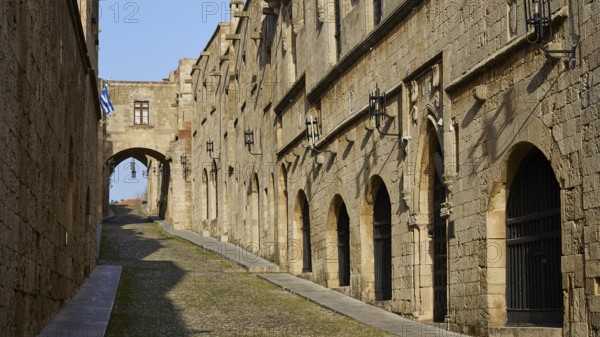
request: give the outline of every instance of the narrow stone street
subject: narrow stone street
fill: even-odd
[[[171,236],[139,214],[139,209],[134,207],[113,206],[117,216],[104,225],[99,264],[115,264],[123,266],[123,272],[115,306],[106,336],[360,336],[391,336],[384,332],[322,308],[306,300],[286,292],[242,269],[181,239]]]

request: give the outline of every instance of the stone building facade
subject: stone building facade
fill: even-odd
[[[176,70],[161,82],[112,81],[107,83],[115,110],[105,121],[105,144],[103,156],[104,164],[103,178],[105,182],[104,187],[104,210],[108,211],[110,179],[133,183],[140,179],[142,174],[147,174],[148,182],[147,196],[148,210],[174,222],[178,228],[190,227],[191,213],[186,211],[190,207],[191,197],[191,185],[186,178],[190,165],[181,165],[182,157],[190,154],[191,138],[190,132],[193,104],[190,73],[194,59],[181,59]],[[137,176],[133,177],[131,171],[115,171],[116,166],[123,162],[128,162],[133,158],[139,160],[145,167],[135,167]]]
[[[526,30],[523,3],[512,1],[480,2],[360,0],[238,0],[230,1],[231,22],[221,23],[191,69],[193,106],[191,121],[191,220],[189,229],[239,244],[277,263],[288,272],[418,321],[439,323],[452,330],[478,336],[510,336],[522,333],[544,336],[600,336],[600,197],[600,167],[598,115],[599,86],[598,3],[591,1],[551,1],[553,35],[549,49],[567,49],[574,43],[577,47],[572,60],[550,57],[531,41],[535,32]],[[377,119],[369,117],[370,96],[378,87],[385,110]]]
[[[96,227],[100,220],[100,163],[98,155],[102,147],[99,129],[100,111],[97,79],[98,1],[7,1],[0,1],[0,59],[2,118],[0,125],[0,150],[2,157],[0,182],[0,336],[35,336],[42,328],[74,294],[95,265],[96,249]]]

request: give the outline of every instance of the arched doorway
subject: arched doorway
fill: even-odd
[[[291,251],[289,255],[292,273],[296,274],[312,272],[311,236],[310,216],[309,207],[309,203],[304,191],[300,190],[297,195],[294,212],[293,227],[293,239]]]
[[[105,195],[104,206],[108,207],[110,191],[110,187],[114,181],[119,179],[128,184],[140,182],[146,181],[145,192],[145,197],[148,204],[148,210],[153,213],[157,213],[161,218],[171,220],[174,215],[170,212],[169,193],[171,189],[170,162],[165,155],[155,150],[148,148],[135,147],[123,150],[113,154],[105,161],[104,165],[105,175]],[[130,174],[129,165],[121,168],[126,169],[124,172],[118,172],[119,164],[133,160],[136,164],[136,179]]]
[[[339,286],[341,287],[350,285],[350,219],[345,204],[342,200],[337,213],[337,236],[338,268]]]
[[[526,154],[514,176],[507,201],[506,212],[506,287],[507,319],[509,323],[524,323],[551,326],[562,326],[564,307],[562,295],[561,258],[560,188],[550,163],[539,149],[535,148]]]
[[[391,204],[389,194],[383,182],[379,187],[374,202],[373,223],[374,258],[375,288],[375,301],[391,300],[392,296],[392,280],[391,257]]]
[[[351,266],[350,253],[350,219],[345,202],[339,194],[335,194],[329,208],[325,237],[326,239],[324,254],[326,259],[327,281],[327,286],[331,288],[345,287],[350,285]]]
[[[308,201],[304,200],[302,208],[302,227],[303,249],[303,265],[302,272],[312,272],[311,239],[310,225],[310,221],[309,206]]]
[[[201,201],[203,203],[202,212],[202,218],[206,220],[210,219],[209,218],[209,211],[208,211],[210,206],[209,193],[209,179],[207,169],[206,171],[206,167],[203,171],[202,178],[202,187],[201,189],[203,202]]]
[[[216,219],[218,215],[218,169],[215,161],[213,160],[210,171],[210,183],[208,184],[209,192],[207,192],[209,196],[208,211],[208,219]]]
[[[272,261],[276,261],[277,257],[276,251],[278,246],[277,241],[277,237],[275,221],[275,207],[276,209],[275,197],[276,193],[273,173],[270,176],[269,186],[268,190],[265,190],[265,200],[269,201],[264,203],[265,207],[266,220],[268,237],[267,241],[268,251],[268,259]]]
[[[434,312],[434,322],[444,322],[447,312],[447,294],[447,236],[446,221],[441,216],[441,208],[446,199],[446,189],[441,179],[443,170],[442,158],[439,152],[434,152],[434,165],[433,204],[433,264]]]
[[[447,316],[448,300],[448,258],[447,219],[442,216],[441,212],[447,197],[444,175],[444,157],[440,141],[441,137],[441,131],[438,127],[437,123],[433,122],[435,113],[430,111],[426,122],[422,126],[422,133],[419,139],[422,144],[416,165],[415,184],[411,192],[414,203],[411,219],[416,256],[414,267],[415,279],[414,285],[416,304],[420,319],[424,321],[444,322]]]
[[[251,225],[250,223],[251,236],[251,240],[250,245],[253,251],[259,253],[261,252],[260,221],[260,215],[261,211],[260,207],[259,192],[260,188],[257,174],[254,174],[250,186],[250,193],[251,191],[250,201]]]
[[[287,264],[288,248],[294,245],[288,245],[288,202],[287,179],[287,171],[284,165],[281,165],[279,170],[278,189],[279,191],[278,195],[277,220],[277,229],[278,251],[279,255],[278,257],[280,265]]]

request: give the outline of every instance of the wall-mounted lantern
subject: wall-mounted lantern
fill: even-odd
[[[254,132],[251,130],[249,129],[244,132],[244,138],[245,146],[247,146],[250,152],[251,147],[254,143]]]
[[[136,164],[134,159],[132,156],[130,164],[131,176],[132,179],[136,179],[136,173],[137,175],[136,168]]]
[[[381,119],[385,116],[386,102],[385,92],[380,92],[380,91],[377,85],[375,91],[369,95],[369,113],[370,119],[375,119],[375,124],[377,129],[380,129]]]
[[[542,43],[544,40],[544,35],[548,33],[550,40],[552,37],[550,11],[550,1],[546,0],[524,0],[525,16],[527,28],[534,28],[534,37],[527,40],[531,43]]]
[[[318,125],[318,121],[319,120],[311,115],[306,119],[306,135],[309,146],[314,150],[316,147],[316,143],[319,138]]]
[[[572,60],[574,58],[578,41],[574,42],[571,49],[551,50],[545,48],[541,45],[551,42],[553,36],[552,29],[552,20],[551,15],[550,0],[524,0],[524,6],[525,20],[527,29],[533,28],[534,34],[532,38],[528,38],[528,42],[541,44],[539,48],[547,54],[568,54]]]
[[[157,174],[157,172],[156,167],[153,167],[153,173],[155,177]]]
[[[206,150],[209,155],[210,158],[213,159],[220,159],[217,157],[213,157],[214,147],[214,142],[211,140],[210,140],[206,142]]]
[[[252,147],[254,144],[254,132],[251,130],[249,129],[244,132],[244,142],[246,147],[247,145],[249,153],[253,155],[262,155],[262,151],[261,153],[253,153],[252,151]]]
[[[316,118],[311,115],[309,115],[306,120],[306,134],[308,146],[311,150],[317,153],[326,153],[337,154],[336,146],[331,146],[326,150],[317,150],[317,142],[320,138],[319,131],[318,118]],[[317,164],[323,164],[324,160],[322,155],[318,155],[316,159]],[[301,150],[298,147],[297,150]]]
[[[185,179],[186,178],[187,178],[189,170],[188,167],[188,163],[186,155],[185,154],[180,156],[180,162],[182,166]]]
[[[375,120],[375,127],[381,135],[400,136],[402,135],[398,134],[392,134],[381,132],[380,128],[382,118],[386,117],[386,105],[387,107],[386,99],[386,95],[385,91],[381,92],[376,83],[375,91],[369,94],[369,114],[370,120]],[[368,129],[372,130],[372,127]]]

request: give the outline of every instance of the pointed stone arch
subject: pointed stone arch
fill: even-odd
[[[429,108],[428,115],[423,124],[423,128],[419,142],[420,146],[415,166],[414,187],[412,191],[412,209],[409,222],[412,228],[416,255],[414,268],[416,309],[421,320],[443,322],[447,313],[448,297],[448,284],[447,253],[448,249],[446,220],[441,213],[442,206],[446,201],[446,191],[444,169],[444,158],[441,133],[435,119],[437,115]]]

